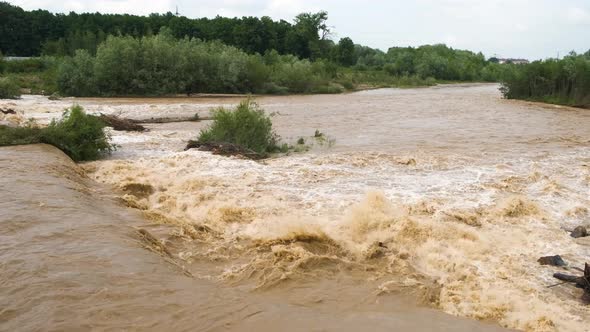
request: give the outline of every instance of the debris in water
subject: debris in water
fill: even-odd
[[[238,145],[230,143],[216,142],[209,142],[203,143],[196,141],[190,140],[185,149],[186,150],[196,148],[201,151],[209,151],[214,154],[226,156],[240,156],[249,159],[257,160],[263,158],[262,155],[254,151]]]
[[[138,124],[161,124],[165,123],[188,122],[198,122],[204,120],[211,120],[211,117],[200,117],[198,113],[196,113],[192,116],[186,117],[172,117],[154,118],[134,120],[129,120]]]
[[[570,233],[571,237],[576,238],[586,237],[589,236],[589,235],[586,228],[582,226],[578,226]]]
[[[166,245],[157,239],[150,233],[144,229],[140,229],[137,231],[140,240],[145,248],[153,252],[158,254],[163,257],[165,261],[179,268],[185,275],[191,277],[195,277],[187,269],[176,261],[166,246]]]
[[[538,261],[541,265],[561,266],[565,266],[567,265],[563,259],[558,255],[554,255],[556,256],[547,256],[539,258]]]
[[[590,303],[590,266],[587,262],[583,271],[584,275],[579,277],[577,276],[570,275],[559,273],[554,273],[553,277],[567,283],[574,283],[576,287],[584,289],[584,294],[582,295],[582,299],[586,304]]]
[[[104,121],[107,125],[111,127],[117,131],[136,131],[140,132],[148,130],[145,127],[131,120],[118,117],[114,115],[107,115],[100,113],[100,119]]]
[[[167,248],[167,247],[146,230],[144,229],[139,229],[138,232],[140,239],[146,248],[150,250],[169,257],[173,257]]]
[[[0,112],[4,114],[16,114],[16,111],[12,110],[14,109],[8,108],[7,109],[3,110],[5,109],[0,109]]]

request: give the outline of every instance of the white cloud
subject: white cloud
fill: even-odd
[[[63,12],[67,13],[71,11],[80,12],[122,13],[130,13],[140,15],[147,15],[154,12],[164,13],[170,11],[174,11],[174,7],[173,0],[152,0],[148,2],[144,0],[103,0],[99,1],[71,0],[62,1],[40,0],[23,0],[19,1],[10,1],[12,4],[20,6],[27,10],[42,9],[46,9],[55,12]]]

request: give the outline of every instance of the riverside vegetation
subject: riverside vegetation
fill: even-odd
[[[237,155],[252,159],[259,159],[268,157],[273,153],[285,153],[291,151],[300,152],[308,149],[304,142],[298,142],[296,146],[290,146],[280,142],[280,137],[273,131],[271,118],[253,100],[245,99],[234,109],[219,108],[213,112],[212,123],[209,127],[201,131],[196,141],[189,141],[187,148],[203,148],[218,154],[229,155]],[[115,147],[110,142],[110,136],[103,130],[107,126],[106,115],[97,116],[86,114],[81,106],[74,106],[65,111],[60,120],[54,120],[46,127],[40,127],[35,122],[31,121],[20,127],[13,127],[0,125],[0,146],[46,143],[55,146],[71,157],[75,161],[84,161],[95,160],[113,151]]]
[[[0,126],[0,146],[43,143],[52,145],[60,149],[75,161],[80,161],[95,160],[106,154],[110,153],[115,147],[109,142],[109,135],[104,132],[105,124],[98,117],[86,114],[80,106],[75,106],[65,111],[61,119],[52,121],[47,127],[42,128],[31,122],[21,127]]]
[[[504,75],[502,91],[505,97],[512,99],[521,99],[590,108],[590,50],[584,54],[578,55],[573,52],[562,59],[548,59],[544,61],[536,61],[530,64],[514,66]]]
[[[392,47],[387,52],[356,44],[348,37],[332,41],[327,12],[305,13],[296,16],[292,23],[283,20],[275,21],[268,17],[216,18],[191,19],[169,13],[144,16],[85,13],[54,14],[44,10],[29,11],[0,1],[0,52],[13,56],[31,56],[35,58],[16,61],[4,61],[0,55],[0,98],[17,98],[21,87],[34,94],[84,96],[151,96],[202,93],[251,93],[262,94],[335,93],[369,87],[429,86],[441,82],[501,82],[505,98],[534,100],[575,106],[590,107],[590,51],[582,55],[571,54],[563,59],[550,59],[525,65],[501,64],[494,58],[486,59],[483,54],[453,49],[442,44],[414,47]]]
[[[16,65],[7,60],[2,64],[4,75],[10,76],[22,87],[38,93],[80,96],[159,95],[202,93],[257,93],[274,94],[297,93],[335,93],[367,87],[425,86],[448,81],[496,81],[501,66],[488,60],[480,53],[452,49],[444,45],[428,45],[416,48],[392,48],[387,52],[356,44],[349,38],[341,38],[338,42],[332,41],[327,12],[301,13],[290,23],[283,20],[275,21],[267,17],[193,19],[167,14],[153,14],[149,16],[86,14],[53,14],[43,10],[27,11],[0,1],[0,34],[8,36],[0,41],[0,51],[7,55],[30,56],[37,57]]]

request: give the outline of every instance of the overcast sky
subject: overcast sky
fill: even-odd
[[[333,27],[334,39],[349,36],[357,43],[386,50],[391,46],[418,46],[423,44],[444,43],[452,47],[483,52],[486,56],[521,57],[532,60],[563,55],[572,50],[584,52],[590,49],[590,0],[363,0],[207,0],[192,1],[186,0],[63,0],[59,1],[39,0],[8,1],[29,10],[41,8],[56,12],[88,12],[146,14],[153,12],[164,13],[168,11],[174,12],[177,4],[181,14],[190,18],[221,16],[269,16],[275,19],[291,20],[298,13],[325,10],[329,13],[329,25]]]

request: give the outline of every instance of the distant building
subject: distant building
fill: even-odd
[[[529,60],[525,59],[504,58],[498,58],[498,63],[503,64],[509,63],[516,64],[528,64],[530,63]]]

